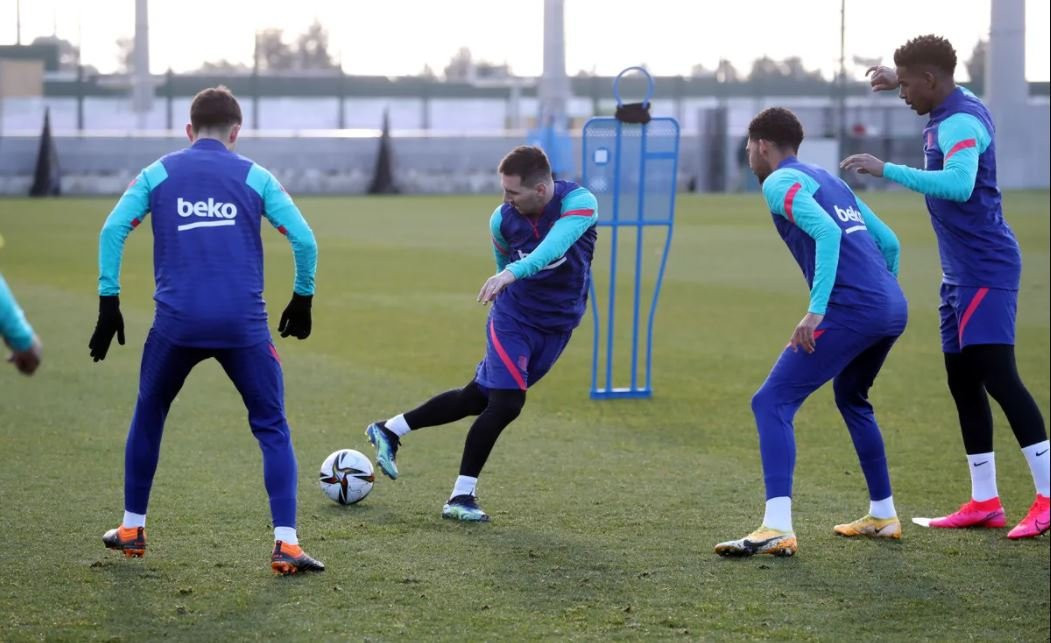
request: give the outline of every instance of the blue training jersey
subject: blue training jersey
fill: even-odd
[[[121,257],[126,236],[152,212],[156,313],[154,329],[176,345],[210,348],[249,347],[270,339],[263,293],[264,283],[261,223],[263,216],[291,242],[296,266],[294,293],[313,295],[317,250],[313,233],[284,189],[268,171],[244,157],[231,152],[217,139],[199,139],[190,147],[168,155],[145,168],[129,186],[105,222],[100,236],[99,295],[118,295]]]
[[[1015,236],[1003,217],[1000,191],[997,185],[994,135],[995,130],[991,115],[981,100],[963,88],[957,88],[944,102],[932,111],[924,133],[925,170],[920,170],[890,163],[885,164],[884,177],[924,194],[939,247],[944,283],[957,286],[988,287],[1014,290],[1019,287],[1021,268],[1021,253]]]
[[[875,329],[904,324],[906,302],[896,278],[901,247],[893,232],[843,181],[817,166],[800,162],[796,157],[789,157],[763,182],[763,194],[771,211],[776,228],[800,267],[812,292],[808,312],[836,317],[858,327]]]
[[[597,237],[596,224],[598,219],[597,200],[591,192],[572,182],[559,180],[554,182],[554,196],[538,217],[528,217],[506,202],[495,210],[490,220],[490,231],[497,268],[509,270],[516,278],[495,300],[494,313],[506,314],[520,322],[546,332],[564,332],[573,330],[579,323],[585,311],[590,281],[590,267]]]

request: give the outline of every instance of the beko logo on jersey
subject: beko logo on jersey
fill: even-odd
[[[176,228],[180,231],[203,227],[213,227],[234,225],[238,210],[235,204],[219,202],[210,197],[205,201],[189,201],[181,198],[177,199],[176,207],[178,215],[183,218],[194,216],[214,220],[200,221],[180,225]]]
[[[552,270],[559,267],[567,261],[567,257],[563,256],[555,260],[546,266],[540,269],[542,271]],[[520,250],[517,251],[519,260],[523,260],[527,258],[530,253],[526,253]]]
[[[860,212],[852,206],[849,206],[845,209],[832,205],[836,215],[842,222],[847,223],[853,222],[857,224],[846,229],[844,233],[848,234],[861,230],[867,229],[864,222],[861,212]]]

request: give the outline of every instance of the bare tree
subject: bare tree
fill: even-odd
[[[473,72],[474,63],[470,49],[466,47],[461,47],[453,56],[448,65],[444,68],[443,73],[446,80],[452,80],[461,81],[469,79]]]
[[[984,39],[980,39],[973,48],[970,59],[966,61],[965,66],[970,77],[970,84],[980,87],[984,87],[985,79],[985,67],[988,45],[988,41]]]
[[[333,70],[338,68],[329,52],[328,33],[316,19],[308,28],[306,32],[297,38],[297,68],[305,70]]]
[[[122,37],[116,39],[118,71],[120,73],[129,73],[133,70],[134,64],[134,38]]]

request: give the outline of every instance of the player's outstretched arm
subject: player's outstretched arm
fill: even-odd
[[[874,92],[879,91],[889,91],[896,90],[899,86],[899,82],[895,70],[887,66],[881,65],[877,65],[866,69],[866,75],[870,80],[870,84]]]
[[[591,192],[583,188],[577,188],[563,199],[561,217],[552,227],[543,240],[526,258],[508,264],[506,268],[518,279],[528,278],[563,256],[574,243],[590,228],[598,221],[598,209],[597,200]]]
[[[26,375],[32,375],[40,364],[41,352],[40,343],[13,296],[2,275],[0,275],[0,337],[13,353],[8,357],[8,361],[14,364],[17,370]]]
[[[900,247],[900,242],[891,228],[877,216],[873,210],[860,198],[856,198],[858,205],[867,228],[884,258],[889,271],[897,277],[899,273]]]
[[[123,320],[119,307],[120,284],[119,279],[124,246],[129,233],[142,222],[149,211],[149,195],[152,190],[167,178],[167,173],[163,165],[158,161],[146,168],[131,182],[104,223],[99,238],[99,277],[98,281],[99,311],[96,327],[89,341],[90,354],[94,362],[104,361],[115,334],[119,344],[124,345],[125,341]]]
[[[930,171],[885,162],[868,154],[853,155],[843,160],[841,166],[844,170],[886,178],[915,191],[937,198],[960,202],[967,201],[973,192],[977,175],[979,156],[990,144],[991,138],[983,125],[974,117],[968,114],[955,114],[938,125],[938,144],[944,159],[943,169]]]
[[[292,297],[281,316],[277,330],[282,337],[294,336],[298,339],[306,339],[312,331],[311,307],[314,293],[318,251],[315,236],[302,214],[291,198],[272,174],[258,165],[253,165],[248,174],[247,183],[262,197],[264,214],[273,226],[286,236],[292,248],[295,264],[295,277]]]

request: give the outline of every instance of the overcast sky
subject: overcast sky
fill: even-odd
[[[198,68],[203,61],[224,59],[250,64],[255,30],[278,27],[293,37],[317,18],[329,32],[331,47],[348,73],[388,75],[416,74],[427,64],[439,74],[459,47],[470,47],[476,59],[509,64],[516,75],[537,75],[542,69],[543,0],[297,0],[293,3],[262,0],[150,0],[151,69],[157,74],[170,67],[178,72]],[[694,63],[713,68],[721,57],[729,59],[739,70],[747,72],[752,60],[765,54],[779,60],[793,55],[830,76],[839,63],[840,0],[810,0],[790,4],[781,0],[647,0],[643,3],[614,0],[565,0],[566,66],[569,74],[584,70],[611,75],[630,65],[645,64],[657,75],[689,74]],[[846,34],[848,67],[853,73],[863,70],[852,62],[853,56],[889,60],[895,48],[914,35],[934,32],[951,39],[964,62],[976,42],[989,34],[990,0],[848,0]],[[82,46],[83,61],[105,72],[117,68],[117,38],[133,36],[135,0],[21,0],[22,42],[53,33]],[[1049,81],[1049,1],[1027,0],[1026,75],[1032,81]],[[0,0],[0,44],[16,42],[16,0]]]

